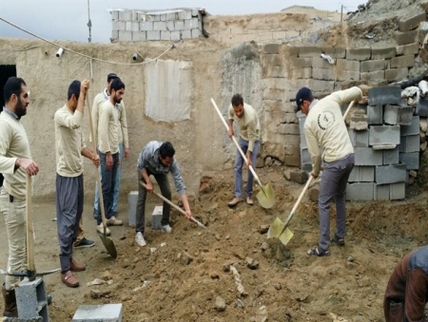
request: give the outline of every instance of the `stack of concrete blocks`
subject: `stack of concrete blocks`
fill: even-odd
[[[202,35],[202,16],[198,8],[184,8],[182,9],[177,9],[153,11],[135,10],[119,9],[111,11],[112,19],[112,34],[111,41],[129,42],[150,41],[178,41],[184,39],[200,38]]]
[[[419,151],[420,147],[419,124],[419,115],[413,115],[413,107],[407,106],[407,102],[401,99],[401,89],[397,87],[379,87],[370,89],[368,105],[364,106],[367,118],[367,129],[350,127],[349,133],[355,152],[355,166],[349,178],[347,188],[347,200],[397,200],[405,198],[405,189],[409,171],[419,169]]]

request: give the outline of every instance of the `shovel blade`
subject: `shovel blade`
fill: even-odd
[[[269,182],[267,184],[261,187],[261,191],[257,193],[257,198],[260,204],[263,208],[268,209],[272,207],[274,205],[275,201],[275,194],[272,186]]]
[[[105,234],[98,233],[99,236],[107,251],[112,258],[115,259],[117,258],[117,252],[114,244],[112,240]]]
[[[284,230],[285,224],[282,220],[277,217],[272,224],[269,229],[267,234],[267,238],[279,238],[283,230]]]
[[[287,245],[288,243],[294,235],[292,231],[290,229],[286,228],[283,233],[279,236],[279,240],[281,241],[283,245]]]

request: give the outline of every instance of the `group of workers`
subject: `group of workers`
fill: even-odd
[[[115,73],[107,75],[107,87],[95,97],[92,107],[93,144],[96,148],[87,148],[82,127],[89,81],[74,81],[69,85],[66,104],[57,110],[54,115],[56,151],[56,208],[62,282],[69,287],[79,287],[79,282],[73,273],[85,270],[86,266],[73,258],[73,248],[94,246],[94,242],[84,237],[82,226],[83,200],[83,156],[91,161],[101,176],[101,187],[96,188],[94,204],[94,215],[97,232],[111,234],[110,230],[103,226],[100,207],[104,207],[107,226],[123,225],[122,221],[116,218],[122,162],[130,156],[125,107],[123,100],[126,85]],[[317,178],[322,170],[319,202],[319,243],[308,250],[308,255],[322,257],[330,255],[330,242],[340,246],[345,246],[345,227],[346,217],[345,196],[346,184],[354,165],[354,152],[341,111],[341,107],[367,94],[367,87],[361,86],[335,92],[320,100],[316,99],[309,88],[303,87],[296,94],[297,111],[306,115],[304,131],[313,166],[311,176]],[[26,83],[22,78],[10,77],[4,87],[5,106],[0,116],[0,172],[5,176],[0,193],[0,211],[3,215],[8,239],[8,256],[7,271],[20,272],[26,270],[26,176],[35,176],[39,171],[39,165],[31,158],[30,145],[20,118],[26,114],[30,100]],[[424,307],[428,298],[428,245],[406,255],[397,266],[388,283],[384,301],[384,313],[386,321],[424,321]],[[182,200],[187,219],[193,217],[173,145],[169,142],[150,141],[142,150],[138,158],[137,179],[145,183],[145,187],[139,184],[136,214],[135,241],[138,246],[145,247],[145,204],[147,192],[152,193],[154,188],[149,175],[155,178],[164,197],[171,200],[171,192],[167,174],[171,172],[176,189]],[[254,165],[260,148],[260,123],[256,110],[250,105],[245,103],[241,94],[234,94],[228,109],[228,136],[234,136],[234,121],[239,129],[239,144],[247,160],[237,150],[234,167],[235,185],[233,199],[228,203],[228,207],[234,207],[244,200],[249,205],[253,205],[253,175],[249,172],[244,196],[242,189],[242,167]],[[6,305],[2,315],[10,317],[18,316],[14,289],[21,279],[17,276],[7,275],[1,291]],[[161,224],[164,233],[171,233],[169,204],[164,202]],[[330,204],[334,199],[336,203],[336,230],[334,236],[330,237]],[[101,189],[102,199],[97,197]]]

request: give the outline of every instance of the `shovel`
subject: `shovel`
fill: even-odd
[[[274,205],[275,201],[275,194],[273,188],[269,182],[264,186],[257,175],[252,166],[249,166],[249,168],[254,178],[255,178],[262,191],[257,194],[257,198],[260,204],[264,208],[269,209]],[[228,130],[228,126],[221,113],[214,100],[211,97],[211,101],[219,116],[227,130]],[[235,137],[232,135],[232,139],[238,150],[246,163],[248,164],[247,159]]]
[[[285,245],[289,244],[288,243],[294,235],[291,230],[287,227],[293,215],[310,184],[313,178],[310,173],[308,180],[297,201],[291,211],[285,223],[284,223],[277,217],[269,229],[267,234],[267,238],[277,238]],[[354,104],[353,100],[349,105],[345,112],[343,116],[343,120],[345,120],[351,109]]]
[[[102,189],[101,180],[98,168],[96,168],[96,176],[97,182],[99,189],[98,188],[99,194],[99,205],[101,213],[102,220],[103,226],[103,233],[98,232],[98,234],[107,251],[113,259],[117,258],[117,252],[114,244],[111,238],[108,237],[106,231],[107,227],[106,222],[104,205]],[[88,94],[86,96],[86,102],[88,109],[89,115],[90,129],[90,133],[92,141],[94,154],[96,152],[95,133],[93,127],[91,109],[89,101]]]
[[[34,281],[36,276],[41,276],[51,274],[60,271],[60,268],[50,270],[42,272],[36,272],[35,266],[34,255],[34,245],[33,241],[34,237],[32,215],[31,185],[32,180],[31,176],[27,174],[26,177],[26,232],[27,254],[27,272],[13,272],[2,270],[0,270],[0,274],[5,275],[20,277],[27,277],[30,281]]]
[[[177,210],[182,214],[186,216],[186,212],[166,198],[162,195],[155,192],[153,192],[154,194],[168,204],[173,207]],[[200,227],[205,229],[206,227],[201,222],[197,220],[193,217],[193,216],[189,219],[198,225]],[[140,181],[140,183],[146,190],[147,188],[146,184],[142,181]]]

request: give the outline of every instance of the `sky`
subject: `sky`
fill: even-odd
[[[344,12],[355,11],[360,2],[365,4],[365,0],[356,1],[352,0],[306,0],[302,1],[294,0],[226,0],[146,0],[132,1],[122,0],[118,1],[108,0],[46,0],[42,1],[32,0],[0,0],[0,17],[41,37],[52,41],[57,40],[68,40],[82,42],[88,42],[89,31],[88,25],[88,1],[92,26],[92,42],[101,43],[108,43],[111,36],[112,23],[109,9],[138,9],[143,10],[183,8],[205,8],[210,15],[240,15],[260,13],[271,13],[278,12],[287,7],[298,4],[314,7],[320,9],[340,12],[341,6],[344,5]],[[35,38],[0,20],[0,37]]]

